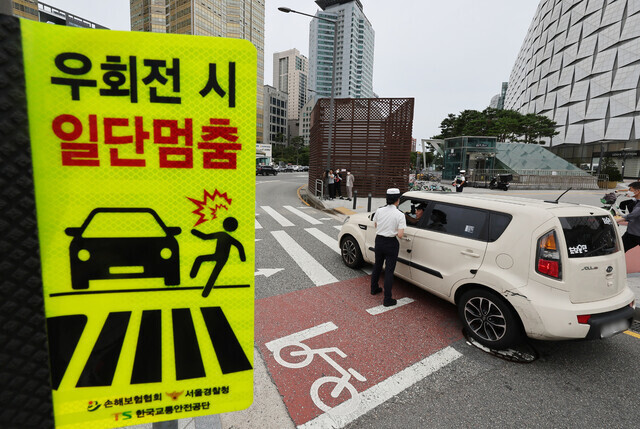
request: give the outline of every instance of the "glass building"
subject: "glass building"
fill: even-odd
[[[473,169],[477,170],[494,169],[495,167],[496,147],[497,137],[478,137],[462,136],[445,139],[444,148],[443,167],[442,178],[446,180],[453,179],[461,169],[468,172]]]
[[[323,10],[317,12],[315,16],[338,22],[337,25],[317,19],[312,19],[310,23],[309,52],[310,52],[309,85],[321,97],[330,97],[331,91],[333,64],[334,34],[336,30],[336,79],[335,98],[371,98],[375,97],[373,90],[373,68],[375,33],[371,24],[365,15],[360,0],[317,0],[316,4]]]

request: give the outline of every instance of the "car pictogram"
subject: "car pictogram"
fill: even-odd
[[[95,208],[87,217],[82,226],[65,228],[65,233],[73,238],[69,247],[72,284],[72,289],[88,289],[90,280],[100,280],[134,278],[163,278],[166,286],[180,285],[179,246],[175,236],[181,233],[181,227],[167,227],[155,211],[149,208]]]

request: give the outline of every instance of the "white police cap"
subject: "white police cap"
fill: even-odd
[[[388,188],[386,192],[387,196],[399,196],[400,194],[400,190],[397,188]]]

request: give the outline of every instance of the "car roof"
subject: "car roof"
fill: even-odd
[[[483,194],[443,193],[423,191],[411,191],[403,194],[403,198],[408,199],[422,199],[445,202],[493,210],[504,211],[515,211],[548,210],[586,208],[592,210],[596,207],[571,203],[566,203],[560,202],[556,203],[526,198],[506,196],[490,194]]]

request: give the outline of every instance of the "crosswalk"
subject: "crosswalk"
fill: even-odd
[[[256,209],[256,238],[261,244],[256,244],[257,268],[273,268],[260,266],[261,252],[265,252],[262,256],[263,260],[277,261],[279,269],[283,266],[298,267],[294,270],[304,273],[312,285],[319,286],[362,275],[369,271],[351,270],[342,264],[338,237],[341,227],[339,219],[331,217],[327,218],[325,213],[319,212],[307,207],[294,207],[289,205],[277,206],[260,205]]]

